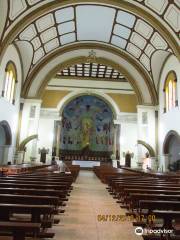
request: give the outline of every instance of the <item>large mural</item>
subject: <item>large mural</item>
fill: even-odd
[[[114,134],[113,115],[112,111],[108,105],[102,100],[94,96],[85,95],[76,98],[69,103],[64,109],[62,116],[62,123],[60,141],[60,150],[84,150],[82,149],[87,148],[93,151],[112,151],[114,143]]]

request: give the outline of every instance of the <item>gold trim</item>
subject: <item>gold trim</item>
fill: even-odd
[[[155,157],[156,155],[154,150],[153,147],[144,141],[140,140],[138,140],[137,143],[144,146],[146,148],[147,148],[151,157]]]
[[[105,44],[96,44],[82,43],[80,44],[73,44],[69,46],[66,46],[53,52],[46,57],[33,69],[28,78],[23,85],[22,96],[26,98],[28,96],[28,92],[35,77],[41,69],[44,66],[52,59],[59,55],[61,55],[64,53],[79,49],[98,49],[113,53],[114,54],[125,59],[126,60],[132,65],[136,68],[136,69],[142,76],[150,92],[152,104],[156,105],[158,102],[156,90],[154,89],[153,84],[150,77],[143,67],[131,57],[124,52],[119,49],[119,50],[116,49],[112,47]],[[143,104],[143,100],[142,95],[139,90],[135,80],[133,76],[132,76],[121,66],[120,66],[112,61],[106,59],[100,58],[97,59],[103,61],[98,63],[109,65],[118,71],[120,71],[126,78],[131,84],[134,88],[138,98],[138,102],[139,104]],[[57,66],[47,74],[45,81],[47,83],[50,78],[55,75],[58,71],[71,65],[79,63],[86,61],[87,57],[81,57],[74,60],[76,61],[72,60],[66,61],[66,64],[61,64],[61,66]],[[36,97],[38,98],[43,93],[39,94],[39,92]],[[42,92],[42,87],[38,90],[38,93],[40,89]]]
[[[175,54],[180,60],[179,45],[179,41],[168,31],[164,25],[165,24],[169,27],[165,21],[164,20],[164,24],[163,24],[155,17],[142,8],[136,6],[132,3],[130,3],[125,0],[99,0],[98,5],[106,5],[110,7],[114,7],[123,9],[131,12],[139,16],[143,19],[145,19],[148,23],[149,21],[153,27],[154,25],[154,28],[158,30],[158,31],[166,40],[175,53]],[[55,0],[54,2],[51,2],[43,5],[31,12],[18,22],[14,27],[7,35],[3,41],[1,46],[0,47],[0,55],[4,55],[3,54],[6,48],[13,40],[17,35],[19,33],[23,30],[22,29],[32,21],[33,21],[41,15],[53,10],[57,8],[60,8],[65,7],[71,5],[75,5],[85,3],[84,0],[66,0],[59,2],[59,0]],[[88,3],[91,4],[95,4],[97,5],[97,2],[93,0],[89,0]]]
[[[24,76],[23,65],[24,67],[22,57],[18,47],[14,41],[13,45],[15,48],[18,54],[20,63],[21,64],[20,69],[21,67],[21,87],[22,89],[22,84],[24,80]]]
[[[165,66],[167,62],[171,56],[175,56],[170,53],[165,59],[163,64],[160,70],[158,82],[157,87],[157,93],[159,98],[160,86],[160,79],[161,81],[163,71]]]
[[[38,135],[32,135],[26,138],[21,142],[19,146],[18,151],[24,151],[25,147],[26,144],[32,140],[39,138],[38,137]]]
[[[59,79],[64,79],[73,80],[71,81],[76,80],[82,80],[97,81],[111,82],[122,83],[120,82],[127,83],[129,82],[124,78],[126,77],[118,79],[99,77],[100,78],[96,77],[92,77],[80,76],[67,76],[59,75],[55,75],[54,78]],[[123,81],[120,80],[122,79]]]
[[[18,124],[16,138],[16,148],[18,148],[20,141],[20,136],[22,124],[22,115],[24,104],[25,103],[20,103],[20,107],[18,117]]]

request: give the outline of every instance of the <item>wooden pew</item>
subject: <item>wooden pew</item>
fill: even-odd
[[[40,231],[40,224],[38,223],[31,223],[13,222],[2,222],[1,220],[0,225],[0,235],[3,236],[3,233],[4,231],[9,232],[12,234],[13,238],[13,240],[25,240],[26,233],[28,232],[32,232],[32,236],[35,237],[37,236]],[[6,236],[7,232],[5,235]]]
[[[28,188],[41,189],[45,188],[43,189],[48,189],[63,190],[67,190],[70,188],[65,185],[58,184],[54,185],[56,184],[44,184],[32,183],[34,184],[26,183],[6,183],[8,182],[2,183],[0,181],[0,188],[6,187],[5,188],[9,187],[22,188]]]
[[[173,210],[180,211],[180,202],[178,201],[167,201],[151,200],[140,200],[139,203],[139,207],[140,213],[143,213],[143,210],[148,210],[148,214],[151,214],[152,212],[152,210]]]
[[[58,198],[64,201],[68,201],[67,196],[69,196],[69,194],[65,191],[60,190],[44,189],[32,189],[16,188],[0,188],[0,194],[18,194],[23,195],[21,194],[30,195],[49,196],[51,196],[60,197]]]
[[[37,237],[44,238],[50,238],[54,236],[54,234],[46,231],[47,228],[52,227],[52,223],[54,222],[54,214],[64,211],[57,208],[66,205],[62,202],[69,200],[67,198],[69,194],[72,189],[71,185],[74,179],[71,174],[62,174],[49,172],[45,167],[42,172],[37,170],[35,173],[23,173],[6,177],[0,177],[0,220],[7,221],[18,221],[19,218],[22,219],[21,215],[27,213],[30,218],[23,218],[24,222],[31,221],[31,223],[40,223],[40,232]],[[12,233],[2,233],[4,237],[5,236],[9,236],[15,233],[11,232]],[[33,237],[33,233],[29,233],[25,235],[28,236]],[[48,207],[51,210],[48,213]],[[0,235],[1,236],[1,230]]]
[[[59,198],[57,197],[51,196],[47,196],[29,195],[25,195],[7,194],[0,194],[0,203],[15,203],[24,204],[22,203],[32,204],[36,203],[36,205],[40,205],[43,204],[52,205],[56,207],[58,207],[59,202]]]
[[[16,222],[14,219],[12,221],[11,219],[14,213],[15,214],[23,214],[23,217],[25,213],[26,214],[30,215],[30,219],[27,219],[27,216],[23,222],[21,218],[21,221],[24,223],[28,222],[26,221],[33,223],[39,223],[41,228],[41,230],[38,235],[38,237],[43,237],[52,238],[54,235],[54,233],[49,232],[48,233],[46,229],[52,226],[53,220],[53,206],[47,205],[39,205],[19,204],[7,204],[0,203],[0,217],[1,221]],[[6,233],[6,236],[8,236],[8,233]],[[2,237],[1,233],[0,231],[0,234]],[[40,217],[43,216],[42,218]],[[4,232],[4,234],[3,237],[5,234]]]
[[[167,174],[150,174],[142,173],[134,178],[130,178],[122,176],[109,177],[108,182],[109,186],[108,187],[109,192],[114,195],[117,196],[121,203],[124,202],[130,212],[126,214],[132,214],[137,215],[144,214],[146,222],[140,223],[136,221],[135,226],[142,226],[140,224],[149,228],[155,227],[156,228],[160,226],[155,222],[153,226],[151,221],[146,221],[149,220],[148,216],[153,214],[164,221],[164,224],[159,227],[171,228],[173,227],[172,223],[173,219],[178,220],[180,219],[180,176],[172,174],[169,178]],[[175,240],[180,239],[180,231],[176,230],[173,235],[147,235],[142,237],[146,240],[158,240],[173,239]]]

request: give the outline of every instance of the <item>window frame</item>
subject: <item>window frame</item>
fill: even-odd
[[[164,90],[163,88],[164,96],[164,113],[171,111],[173,109],[178,106],[178,102],[177,83],[177,76],[175,71],[171,71],[167,73],[166,79],[164,85]]]
[[[3,88],[2,95],[6,100],[12,104],[15,104],[16,87],[17,82],[17,71],[16,66],[13,61],[9,61],[6,65],[5,71],[5,75]]]

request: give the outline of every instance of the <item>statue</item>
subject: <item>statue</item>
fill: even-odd
[[[148,152],[145,154],[145,158],[143,160],[143,169],[146,170],[151,170],[151,160],[150,155]]]
[[[82,148],[89,147],[90,145],[90,139],[92,128],[92,120],[89,118],[84,118],[82,121]]]
[[[45,148],[44,146],[41,150],[39,147],[40,161],[41,162],[45,164],[46,162],[46,154],[50,153],[49,152],[49,149],[45,149]]]
[[[131,166],[131,157],[132,157],[130,152],[128,150],[127,153],[125,155],[125,166],[130,168]]]

